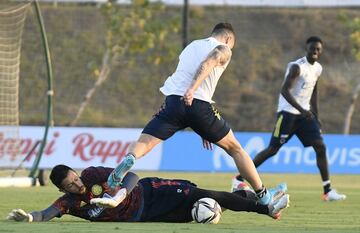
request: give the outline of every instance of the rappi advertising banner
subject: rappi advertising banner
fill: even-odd
[[[49,131],[48,138],[40,164],[40,168],[51,168],[58,164],[66,164],[72,167],[81,169],[90,166],[102,166],[115,167],[122,159],[126,153],[131,143],[139,137],[142,129],[100,128],[53,127]],[[200,137],[191,131],[182,131],[155,147],[152,151],[135,163],[134,169],[141,170],[179,171],[228,172],[237,172],[233,159],[223,150],[216,146],[210,152],[202,147],[202,141]],[[316,155],[311,147],[304,148],[297,138],[293,137],[288,143],[283,146],[277,154],[266,161],[257,169],[261,172],[308,173],[319,173],[316,164]],[[331,173],[348,174],[360,174],[360,135],[324,135],[327,151],[328,162]],[[20,155],[15,156],[10,153],[12,138],[7,138],[0,130],[0,167],[17,167],[26,156],[37,141],[42,139],[44,132],[44,127],[22,127],[20,129],[20,140],[19,145]],[[234,133],[245,150],[253,157],[267,146],[270,138],[270,133]],[[24,163],[24,167],[31,167],[39,147],[37,148]]]
[[[212,151],[205,150],[202,146],[201,138],[193,132],[179,132],[163,144],[163,156],[160,168],[162,170],[180,170],[212,172],[216,171],[227,172],[236,172],[237,170],[233,159],[225,151],[216,146]],[[299,140],[294,136],[288,143],[283,146],[277,154],[266,161],[257,169],[261,172],[307,173],[318,173],[318,169],[316,163],[316,155],[312,147],[304,148]],[[327,149],[328,164],[332,173],[347,174],[360,174],[360,135],[324,135],[324,139]],[[235,133],[235,135],[245,150],[249,153],[252,158],[259,152],[268,146],[271,135],[270,133]]]
[[[141,129],[102,128],[86,128],[54,127],[49,130],[47,143],[44,149],[42,158],[40,164],[40,168],[51,168],[58,164],[65,164],[74,168],[85,168],[89,166],[102,166],[115,167],[122,159],[126,153],[129,145],[139,137]],[[42,139],[44,132],[44,127],[30,127],[22,126],[20,129],[20,141],[19,145],[20,155],[16,156],[6,152],[10,149],[12,139],[0,137],[0,167],[17,167],[26,156],[37,141]],[[141,170],[158,170],[160,165],[162,154],[162,148],[160,144],[152,150],[147,156],[137,161],[133,169]],[[37,148],[24,163],[24,167],[31,167],[39,147]]]

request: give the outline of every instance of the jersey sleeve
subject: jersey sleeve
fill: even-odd
[[[45,209],[41,211],[35,211],[30,213],[33,217],[33,221],[36,222],[48,221],[54,218],[55,217],[59,217],[61,216],[60,211],[59,209],[52,205],[51,206],[46,209]]]
[[[56,217],[60,217],[65,214],[69,213],[71,207],[74,206],[75,202],[70,196],[71,195],[65,194],[54,202],[52,206],[59,210],[59,216]]]
[[[107,180],[109,176],[113,170],[113,168],[101,167],[88,167],[90,168],[86,168],[81,174],[81,179],[84,183],[99,184],[107,181]]]

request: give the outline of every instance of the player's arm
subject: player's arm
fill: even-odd
[[[286,77],[281,90],[281,94],[287,101],[289,103],[295,108],[303,115],[308,118],[312,118],[313,116],[311,112],[304,109],[301,106],[295,99],[290,92],[290,90],[293,86],[295,82],[295,80],[299,77],[300,73],[300,68],[297,64],[293,64],[290,68],[288,75]]]
[[[22,222],[37,222],[48,221],[55,217],[60,216],[60,210],[55,207],[56,206],[51,205],[51,206],[44,210],[40,211],[34,211],[30,213],[28,213],[21,209],[14,209],[8,214],[7,219]]]
[[[107,194],[105,195],[101,198],[94,198],[90,200],[91,205],[92,204],[96,204],[98,206],[109,208],[113,208],[117,206],[126,198],[127,194],[131,193],[131,192],[135,187],[139,179],[139,178],[135,173],[129,172],[128,172],[123,179],[121,187],[118,187],[119,189],[114,196],[111,196]]]
[[[318,83],[316,83],[316,84],[313,91],[310,102],[311,106],[311,109],[315,116],[318,117],[318,87],[317,89]]]
[[[213,49],[209,54],[205,60],[201,63],[196,72],[191,85],[188,89],[184,95],[184,100],[186,105],[190,106],[192,103],[193,99],[193,95],[194,93],[203,81],[204,80],[208,77],[211,72],[215,67],[224,65],[230,60],[232,53],[229,47],[225,45],[219,45]]]

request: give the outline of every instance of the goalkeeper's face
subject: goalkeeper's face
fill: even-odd
[[[75,194],[83,194],[86,192],[86,188],[85,186],[78,175],[73,171],[70,170],[67,175],[65,179],[61,182],[62,190],[63,191]]]

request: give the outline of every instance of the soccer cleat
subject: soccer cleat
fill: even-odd
[[[107,182],[110,188],[115,189],[116,187],[120,187],[122,184],[122,180],[123,178],[130,169],[131,169],[135,162],[136,158],[133,154],[130,153],[126,155],[123,160],[111,173],[108,178]]]
[[[257,201],[258,198],[257,198],[256,194],[252,188],[245,182],[243,181],[239,181],[235,176],[232,180],[232,185],[231,190],[232,192],[243,191],[246,193],[246,198]]]
[[[332,190],[330,191],[322,196],[323,201],[339,201],[344,200],[346,199],[346,195],[337,193],[338,192],[334,189],[330,189]]]
[[[247,193],[247,197],[251,199],[257,199],[255,192],[246,182],[238,180],[235,175],[235,177],[233,177],[232,182],[231,192],[241,191],[246,191]],[[267,200],[260,201],[260,203],[265,204],[267,203],[265,202],[269,202],[270,198],[272,198],[276,193],[281,192],[285,193],[287,190],[287,184],[285,183],[280,183],[275,187],[268,190],[270,196],[268,196]]]
[[[235,175],[235,177],[233,177],[232,181],[231,192],[234,192],[242,190],[246,191],[250,191],[256,193],[253,190],[246,182],[238,180]]]
[[[279,220],[281,216],[282,211],[286,208],[289,207],[290,200],[289,199],[289,194],[285,194],[285,193],[280,191],[274,195],[272,200],[269,204],[268,206],[269,210],[269,216],[276,220]]]
[[[270,188],[268,191],[274,196],[276,193],[282,191],[280,192],[286,193],[287,191],[287,184],[285,183],[281,183],[279,184],[275,187],[274,188]]]

